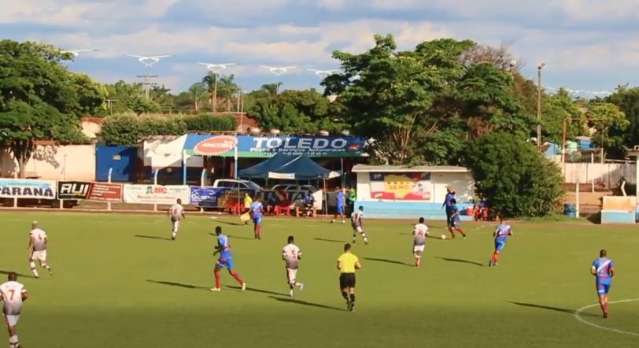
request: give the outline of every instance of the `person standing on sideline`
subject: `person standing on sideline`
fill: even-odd
[[[248,192],[244,194],[243,203],[244,210],[242,211],[242,215],[246,214],[247,218],[250,215],[251,207],[253,200],[250,194]],[[243,223],[248,224],[250,219],[246,219]]]
[[[262,228],[262,223],[264,211],[263,205],[260,201],[259,197],[256,197],[250,207],[250,214],[254,224],[254,235],[255,239],[261,240]]]
[[[284,259],[287,278],[287,282],[290,288],[289,295],[290,293],[290,297],[294,297],[294,290],[296,287],[303,291],[304,283],[298,282],[296,276],[299,269],[299,263],[302,257],[302,252],[298,246],[294,244],[294,236],[289,236],[287,240],[287,245],[284,246],[282,252],[282,259]]]
[[[336,211],[335,218],[330,222],[335,222],[338,218],[339,217],[340,218],[342,223],[345,223],[345,215],[346,195],[345,188],[338,188],[338,190],[336,198]]]
[[[356,281],[355,272],[363,267],[362,266],[359,261],[358,257],[351,253],[351,244],[347,243],[344,246],[344,252],[337,260],[337,268],[340,272],[339,281],[342,296],[346,301],[346,307],[347,311],[353,311],[355,304],[355,291]]]
[[[214,255],[220,255],[214,269],[215,287],[210,289],[212,292],[221,292],[221,276],[220,271],[225,268],[227,269],[229,274],[240,284],[242,291],[246,290],[246,284],[240,276],[234,269],[234,265],[229,238],[228,236],[222,233],[222,229],[220,226],[216,226],[215,231],[217,238],[217,244],[215,247]]]
[[[172,227],[172,235],[171,239],[175,241],[180,225],[180,223],[185,217],[183,206],[181,205],[182,201],[178,197],[175,204],[172,205],[169,210],[169,216],[171,221]]]
[[[614,262],[607,257],[607,251],[601,248],[599,257],[592,262],[591,273],[596,278],[596,289],[598,296],[598,301],[603,314],[603,318],[608,318],[608,295],[612,283],[612,279],[615,275]]]
[[[9,348],[19,348],[20,346],[19,339],[17,334],[16,327],[20,317],[23,302],[27,300],[29,297],[28,293],[23,284],[17,282],[17,274],[11,271],[8,275],[8,281],[0,285],[0,301],[3,302],[3,315],[9,334]]]
[[[355,204],[357,200],[357,195],[356,190],[354,187],[350,187],[348,191],[348,195],[347,199],[348,203],[349,211],[351,214],[355,211]]]
[[[429,233],[428,228],[423,217],[419,217],[418,224],[416,224],[413,229],[413,252],[415,259],[415,266],[419,268],[421,264],[421,260],[425,247],[426,239]]]
[[[32,228],[30,232],[28,245],[29,259],[29,265],[32,273],[36,278],[40,278],[36,266],[36,261],[39,262],[40,266],[46,269],[51,276],[52,270],[47,261],[48,238],[46,232],[39,227],[39,223],[36,221],[32,221]]]

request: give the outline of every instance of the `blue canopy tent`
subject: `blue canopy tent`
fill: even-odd
[[[305,180],[319,180],[333,178],[339,176],[339,174],[324,168],[309,158],[303,155],[299,155],[295,156],[282,154],[280,153],[256,165],[239,171],[239,177],[253,179],[266,179]]]

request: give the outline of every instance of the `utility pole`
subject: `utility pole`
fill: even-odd
[[[538,76],[538,82],[537,111],[537,140],[538,150],[541,151],[542,142],[541,135],[541,95],[542,91],[541,82],[541,74],[542,70],[545,66],[545,63],[542,62],[537,68]]]
[[[150,87],[156,84],[151,80],[156,79],[160,76],[156,75],[149,75],[145,74],[143,75],[137,75],[136,77],[143,80],[142,84],[144,87],[146,99],[149,100],[150,98]]]
[[[119,100],[117,99],[107,99],[105,100],[107,103],[107,107],[110,113],[110,115],[113,115],[113,102]]]
[[[214,96],[212,102],[212,109],[213,113],[216,113],[217,101],[217,90],[218,80],[218,76],[216,72],[214,72]]]

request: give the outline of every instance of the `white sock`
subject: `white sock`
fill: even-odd
[[[33,274],[35,277],[39,277],[39,275],[36,269],[37,268],[32,268],[31,270]]]
[[[14,335],[9,338],[9,342],[10,346],[15,346],[16,348],[19,344],[18,336],[16,335]]]

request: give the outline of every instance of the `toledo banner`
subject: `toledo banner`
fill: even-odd
[[[5,198],[20,198],[41,199],[54,200],[56,197],[56,182],[51,180],[14,179],[0,179],[0,197]]]
[[[125,203],[156,204],[174,204],[178,198],[181,199],[183,204],[190,204],[190,191],[189,186],[175,185],[166,186],[160,185],[130,185],[126,184],[123,189],[123,197]]]
[[[371,198],[375,199],[390,200],[406,200],[429,201],[431,200],[432,183],[431,182],[430,173],[396,173],[392,174],[384,173],[370,173],[370,180]]]

